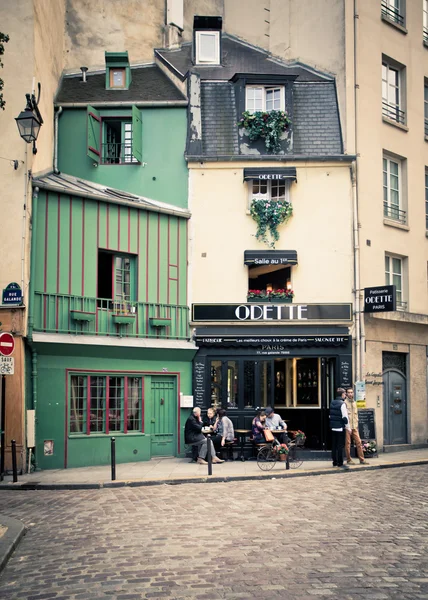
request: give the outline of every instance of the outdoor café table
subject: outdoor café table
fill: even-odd
[[[239,457],[241,461],[245,461],[244,453],[243,449],[244,449],[245,440],[248,435],[251,434],[251,430],[245,429],[235,429],[234,431],[238,436],[240,439],[240,455]]]

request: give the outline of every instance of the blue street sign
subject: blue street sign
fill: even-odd
[[[13,283],[8,284],[4,290],[3,288],[2,299],[2,305],[18,305],[22,304],[22,291],[20,286],[16,283],[12,282]]]

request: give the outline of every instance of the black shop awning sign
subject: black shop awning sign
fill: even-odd
[[[246,250],[244,253],[244,264],[252,266],[273,265],[282,265],[286,266],[291,265],[297,265],[297,250]]]
[[[286,180],[293,181],[297,181],[296,167],[287,167],[285,168],[248,168],[244,169],[244,181],[253,180],[263,180],[286,181]]]

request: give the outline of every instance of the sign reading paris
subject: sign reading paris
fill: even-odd
[[[17,283],[13,282],[7,285],[5,289],[3,289],[2,298],[2,304],[7,305],[22,305],[22,291],[20,286]]]
[[[396,285],[385,285],[385,286],[373,288],[364,288],[364,312],[369,313],[395,311],[396,309]]]

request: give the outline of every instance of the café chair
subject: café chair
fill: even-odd
[[[227,441],[226,440],[225,445],[221,450],[222,458],[225,460],[229,460],[233,461],[234,459],[233,452],[237,445],[237,438],[233,438],[235,439],[232,441]]]

